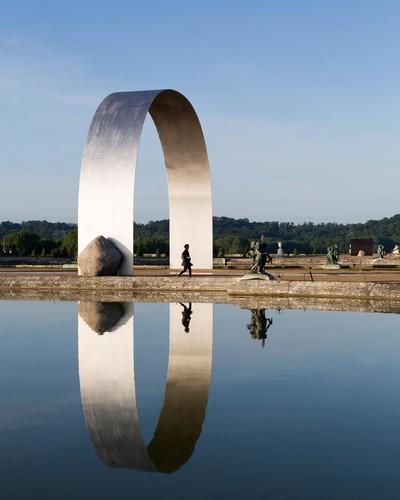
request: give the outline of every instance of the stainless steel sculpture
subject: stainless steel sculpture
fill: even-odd
[[[95,113],[90,127],[82,161],[79,192],[78,227],[78,254],[99,234],[110,239],[122,253],[123,259],[119,271],[119,275],[133,275],[133,229],[134,183],[137,155],[143,126],[148,111],[154,121],[162,146],[167,173],[170,227],[170,268],[179,268],[181,263],[180,257],[184,243],[190,243],[195,268],[212,268],[212,208],[210,172],[205,142],[198,118],[189,101],[181,94],[172,90],[153,90],[147,91],[113,93],[105,98]]]

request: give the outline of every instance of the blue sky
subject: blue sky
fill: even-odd
[[[104,97],[115,91],[172,88],[184,94],[191,101],[201,121],[206,140],[212,175],[214,215],[262,221],[363,222],[400,213],[398,202],[400,143],[400,2],[393,0],[328,0],[166,1],[72,0],[68,2],[17,0],[4,6],[0,18],[0,173],[0,220],[18,221],[36,219],[76,223],[80,164],[87,133],[94,112]],[[135,191],[135,220],[140,223],[168,217],[167,187],[162,155],[151,118],[147,119],[141,144]]]

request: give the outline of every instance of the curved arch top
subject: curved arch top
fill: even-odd
[[[82,161],[79,190],[78,227],[78,254],[99,234],[110,239],[124,256],[118,274],[131,275],[133,271],[133,232],[134,182],[137,157],[141,134],[147,113],[151,115],[156,127],[162,147],[167,173],[170,227],[170,268],[178,268],[181,264],[181,253],[185,243],[189,243],[196,268],[212,268],[212,205],[210,171],[205,141],[199,120],[190,102],[181,94],[173,90],[152,90],[114,93],[105,98],[96,111],[90,127]]]

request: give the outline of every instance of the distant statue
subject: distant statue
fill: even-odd
[[[339,251],[337,245],[335,244],[336,245],[332,245],[327,248],[327,263],[331,265],[336,265],[338,264],[339,256]]]
[[[255,241],[251,241],[250,243],[250,247],[248,252],[247,252],[245,256],[247,257],[251,257],[253,259],[253,263],[254,263],[255,257],[255,247],[256,243]]]
[[[377,250],[378,258],[382,258],[383,260],[385,253],[384,246],[380,244],[380,245],[377,246]]]
[[[271,326],[273,322],[272,318],[265,318],[265,309],[251,309],[252,314],[251,319],[251,323],[247,325],[247,329],[249,330],[250,334],[253,339],[262,340],[262,347],[266,346],[265,345],[265,341],[267,337],[267,329]]]
[[[266,274],[265,269],[266,264],[272,262],[272,258],[267,251],[267,245],[263,234],[258,242],[252,241],[250,244],[250,249],[246,256],[248,257],[252,257],[253,261],[251,271],[252,274]]]
[[[225,256],[223,247],[219,247],[217,257],[220,258],[224,258]]]

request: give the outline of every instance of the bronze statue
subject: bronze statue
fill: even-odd
[[[265,269],[266,264],[272,262],[272,258],[267,251],[267,244],[263,235],[262,235],[259,242],[252,241],[250,244],[250,249],[246,256],[248,257],[252,257],[253,261],[251,271],[252,274],[266,274]]]

